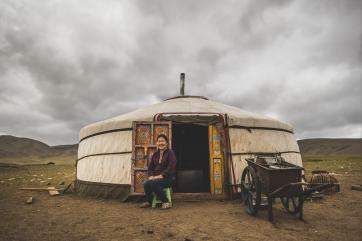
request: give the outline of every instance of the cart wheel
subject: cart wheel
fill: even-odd
[[[301,212],[303,207],[303,197],[280,197],[281,201],[284,207],[287,211],[288,213],[292,214],[296,214]]]
[[[260,183],[258,177],[255,172],[253,168],[249,166],[247,166],[244,170],[242,174],[241,181],[241,189],[242,199],[244,203],[246,206],[246,211],[251,215],[256,215],[258,211],[261,199],[261,192]]]

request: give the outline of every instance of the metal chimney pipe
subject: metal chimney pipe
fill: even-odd
[[[185,73],[181,73],[180,76],[180,95],[183,96],[184,96],[185,84]]]

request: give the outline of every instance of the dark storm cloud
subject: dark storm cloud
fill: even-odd
[[[0,133],[31,137],[55,144],[76,142],[79,129],[86,124],[124,113],[178,94],[180,72],[186,72],[186,94],[204,95],[212,99],[287,121],[294,125],[298,138],[319,137],[359,137],[361,133],[361,1],[161,1],[87,1],[86,5],[79,1],[39,1],[8,0],[0,2]]]

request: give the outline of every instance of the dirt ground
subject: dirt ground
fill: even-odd
[[[150,240],[322,240],[362,240],[362,192],[350,190],[351,184],[362,183],[362,176],[357,167],[357,172],[337,172],[337,177],[341,184],[341,192],[312,202],[306,202],[304,212],[304,222],[286,213],[278,202],[273,208],[275,223],[270,223],[267,219],[267,210],[261,210],[256,217],[247,215],[240,200],[208,201],[191,202],[187,201],[175,201],[172,209],[168,210],[140,209],[137,203],[122,203],[116,200],[101,200],[81,197],[76,194],[69,194],[51,197],[44,191],[30,191],[18,190],[19,187],[52,186],[63,187],[74,179],[74,166],[24,166],[20,168],[10,168],[0,167],[0,240]],[[26,199],[33,196],[35,201],[31,204],[25,204]],[[315,168],[314,164],[307,163],[306,168],[310,169]],[[329,166],[319,161],[318,167]],[[352,165],[361,165],[360,161]],[[64,181],[64,185],[59,184]]]

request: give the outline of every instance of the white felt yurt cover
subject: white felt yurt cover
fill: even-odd
[[[232,156],[232,163],[235,174],[234,180],[230,178],[230,182],[234,184],[239,182],[241,174],[246,164],[245,158],[251,157],[258,153],[279,153],[290,162],[297,165],[302,166],[302,162],[298,145],[295,139],[292,126],[288,124],[272,118],[248,112],[235,107],[212,101],[202,97],[196,97],[186,96],[170,99],[109,119],[88,125],[81,129],[79,137],[80,141],[79,144],[77,170],[77,180],[93,184],[110,184],[131,185],[131,175],[132,127],[133,121],[152,121],[155,115],[161,113],[173,113],[179,115],[190,115],[190,113],[204,113],[227,114]]]

